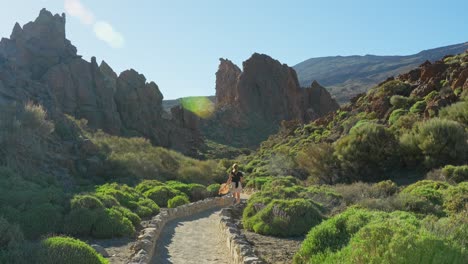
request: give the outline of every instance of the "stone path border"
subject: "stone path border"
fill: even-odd
[[[233,201],[231,197],[222,197],[210,198],[174,208],[161,209],[160,213],[144,224],[145,228],[141,230],[137,240],[132,248],[133,252],[134,252],[128,264],[149,264],[153,256],[156,244],[162,230],[167,222],[179,218],[185,217],[211,209],[218,207],[224,207],[230,205]]]
[[[226,241],[227,246],[231,255],[232,263],[235,264],[262,264],[266,263],[256,255],[254,250],[251,244],[247,241],[246,237],[242,234],[232,215],[232,211],[234,210],[234,206],[229,206],[231,207],[222,209],[220,213],[221,217],[220,224],[219,226],[222,238]]]

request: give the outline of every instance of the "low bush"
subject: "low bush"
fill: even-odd
[[[103,212],[99,214],[93,227],[91,231],[91,235],[96,238],[108,238],[117,237],[130,236],[135,233],[135,228],[130,220],[124,216],[121,212],[113,208],[109,209],[105,208]]]
[[[183,196],[179,195],[172,198],[168,201],[168,208],[173,208],[186,204],[190,203],[186,196]]]
[[[181,195],[185,195],[185,194],[175,189],[171,188],[167,186],[156,186],[149,190],[144,193],[145,196],[150,199],[154,201],[158,206],[163,207],[167,207],[168,205],[168,201],[176,196]]]
[[[396,108],[406,108],[413,104],[414,102],[412,98],[399,95],[395,95],[391,97],[390,100],[391,105],[395,107]]]
[[[49,177],[41,175],[32,175],[27,178],[19,175],[10,169],[2,167],[0,167],[0,215],[11,223],[18,223],[26,238],[31,239],[35,239],[43,235],[50,233],[57,233],[61,231],[63,227],[63,216],[65,209],[64,201],[67,200],[66,196],[60,188]]]
[[[287,177],[275,177],[271,180],[265,182],[262,187],[262,192],[263,190],[268,191],[272,191],[285,187],[290,187],[298,185],[300,183],[298,179],[294,177],[290,176],[285,176]]]
[[[87,194],[89,195],[75,195],[70,202],[70,206],[72,210],[75,209],[80,208],[93,209],[97,209],[104,208],[104,204],[100,201],[100,199],[94,196]]]
[[[167,183],[166,181],[166,186],[177,190],[187,195],[192,202],[204,199],[209,195],[206,191],[206,187],[204,185],[192,183],[188,184],[176,181],[168,181]]]
[[[165,184],[160,181],[154,180],[144,180],[140,182],[135,188],[138,192],[143,193],[154,187],[158,186],[162,186]]]
[[[406,133],[401,136],[400,140],[405,160],[417,163],[423,161],[426,168],[432,168],[449,164],[457,165],[466,162],[468,155],[468,144],[467,140],[468,136],[462,125],[454,121],[435,118],[418,124],[413,128],[411,132]]]
[[[308,234],[299,251],[294,258],[294,263],[435,263],[464,263],[467,254],[457,245],[452,243],[449,239],[438,236],[421,226],[421,222],[411,213],[400,212],[386,213],[352,208],[332,218],[313,228]]]
[[[37,260],[36,258],[37,263],[58,264],[66,263],[83,264],[105,264],[110,263],[105,258],[98,254],[95,250],[85,243],[79,240],[68,237],[51,237],[41,241],[40,246],[39,254]]]
[[[455,183],[459,183],[464,181],[468,181],[468,165],[459,166],[447,165],[442,169],[441,173],[448,182]]]
[[[381,214],[362,209],[351,208],[336,216],[323,222],[309,231],[306,238],[303,242],[301,248],[294,257],[294,263],[310,263],[309,260],[315,255],[319,255],[337,251],[346,246],[352,236],[370,221]]]
[[[274,200],[267,205],[251,217],[248,213],[244,213],[243,222],[245,228],[260,234],[286,237],[291,236],[296,236],[304,234],[312,227],[320,223],[323,217],[317,205],[309,200],[303,199],[293,199],[291,200]]]
[[[402,109],[397,109],[393,111],[392,112],[389,117],[389,119],[388,121],[390,125],[392,125],[396,123],[399,119],[402,116],[406,115],[408,112],[406,110]]]
[[[221,184],[212,184],[208,186],[207,185],[206,190],[207,192],[210,197],[213,197],[218,196],[218,192],[221,186]]]
[[[451,105],[441,109],[439,116],[440,117],[444,119],[452,120],[460,123],[466,126],[468,126],[468,101],[463,101]]]
[[[335,154],[341,163],[342,169],[346,171],[347,181],[375,181],[381,179],[385,173],[393,169],[397,165],[398,151],[398,144],[393,133],[383,126],[372,123],[366,123],[350,131],[349,135],[343,137],[336,142]]]
[[[252,188],[256,190],[261,190],[262,188],[265,184],[273,179],[272,177],[252,177],[254,178],[249,178],[246,183],[246,188]]]
[[[468,182],[462,182],[457,185],[452,187],[451,187],[443,193],[443,205],[446,212],[450,215],[456,214],[468,209],[467,207],[468,203]]]
[[[347,205],[355,204],[365,199],[373,199],[386,198],[392,196],[399,190],[395,183],[389,180],[384,181],[373,184],[358,182],[350,184],[338,184],[333,187],[339,195],[340,193]]]
[[[423,100],[419,101],[417,101],[410,109],[409,111],[412,113],[418,114],[423,113],[426,108],[427,102]]]

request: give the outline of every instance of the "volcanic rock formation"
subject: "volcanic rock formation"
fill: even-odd
[[[183,120],[175,120],[163,117],[162,102],[163,97],[157,85],[153,82],[147,82],[145,77],[132,69],[123,72],[118,76],[107,63],[103,62],[98,66],[94,56],[89,63],[77,55],[77,49],[66,39],[65,30],[65,14],[59,15],[54,15],[43,8],[35,22],[26,23],[22,28],[17,22],[9,39],[3,37],[0,43],[0,103],[21,102],[32,101],[43,105],[48,111],[51,118],[56,118],[62,114],[68,114],[80,119],[87,119],[90,127],[102,129],[111,134],[144,136],[152,140],[155,144],[176,149],[187,154],[193,154],[192,149],[202,142],[198,133],[192,133],[197,125],[192,122],[187,126]],[[188,116],[192,113],[183,113],[183,116]]]
[[[339,106],[326,90],[315,81],[307,88],[300,87],[295,70],[266,55],[256,53],[243,63],[243,72],[233,63],[226,59],[220,59],[220,64],[216,76],[216,115],[205,127],[206,134],[213,136],[221,141],[232,142],[234,137],[243,144],[256,144],[278,129],[280,122],[284,120],[297,120],[301,122],[307,122],[315,119],[331,111],[337,110]],[[255,133],[254,139],[246,139],[249,133]]]

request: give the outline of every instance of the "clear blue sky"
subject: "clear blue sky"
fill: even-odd
[[[8,38],[15,22],[23,24],[36,18],[41,8],[45,7],[54,13],[67,12],[67,36],[78,49],[78,53],[89,61],[92,55],[109,63],[117,73],[129,68],[133,68],[157,83],[166,99],[195,95],[214,95],[215,75],[220,57],[229,58],[240,66],[254,52],[265,53],[289,65],[294,65],[311,57],[364,54],[388,55],[403,55],[415,53],[421,50],[468,41],[468,1],[464,0],[340,0],[299,0],[295,1],[273,0],[168,0],[164,1],[156,0],[0,0],[0,36]]]

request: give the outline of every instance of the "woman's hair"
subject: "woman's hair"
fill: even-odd
[[[234,163],[232,166],[231,172],[232,171],[237,171],[238,167],[238,164]]]

